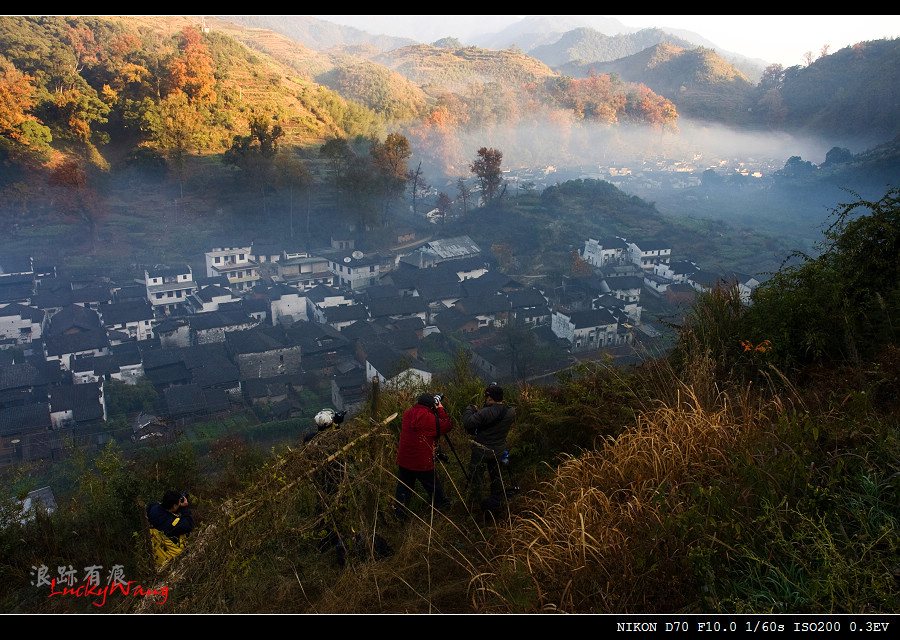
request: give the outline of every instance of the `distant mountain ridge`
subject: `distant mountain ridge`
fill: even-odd
[[[655,45],[665,43],[687,48],[691,47],[691,43],[658,29],[645,29],[634,33],[609,36],[594,29],[584,27],[567,32],[555,43],[534,48],[530,54],[552,67],[556,67],[573,62],[591,63],[612,61],[635,54]]]
[[[257,15],[255,16],[218,16],[224,20],[248,27],[268,29],[282,34],[300,43],[317,50],[325,50],[347,46],[364,45],[373,46],[380,51],[386,51],[416,43],[411,39],[392,36],[373,34],[354,28],[306,16],[267,16]]]
[[[634,31],[616,19],[600,16],[529,16],[495,33],[487,34],[471,39],[471,44],[486,48],[501,49],[516,45],[524,51],[530,51],[537,46],[556,42],[565,32],[582,27],[590,27],[608,35],[627,33]]]
[[[571,31],[585,28],[596,31],[606,36],[629,35],[645,30],[627,26],[618,20],[607,16],[529,16],[497,32],[473,38],[471,42],[479,46],[498,49],[516,46],[524,51],[541,58],[534,50],[542,46],[551,46],[557,43]],[[753,82],[757,82],[768,63],[764,60],[745,56],[735,52],[728,51],[701,35],[691,31],[662,25],[650,29],[661,31],[673,37],[669,42],[690,49],[692,45],[715,49],[720,56],[735,66]],[[560,62],[547,63],[553,66],[567,62],[590,61],[584,58],[573,58]],[[621,53],[618,57],[624,57],[638,52],[639,49]],[[650,42],[645,45],[650,46],[665,41],[660,39],[658,42]],[[615,59],[605,55],[604,59]]]

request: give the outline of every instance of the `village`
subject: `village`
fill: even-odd
[[[252,410],[260,421],[308,418],[325,405],[354,415],[367,400],[373,383],[385,388],[430,383],[462,356],[481,376],[492,381],[541,383],[582,360],[604,360],[626,365],[639,361],[661,329],[642,314],[645,304],[687,309],[697,295],[722,284],[738,287],[745,301],[760,281],[746,274],[708,272],[689,260],[675,260],[665,242],[617,238],[586,238],[578,256],[590,273],[568,276],[552,286],[523,284],[498,268],[496,259],[467,236],[420,239],[416,230],[397,231],[394,251],[363,253],[352,234],[331,237],[331,244],[314,251],[292,250],[276,243],[223,242],[204,253],[202,274],[186,263],[146,267],[140,279],[117,281],[107,276],[67,277],[32,257],[2,259],[0,275],[0,464],[62,457],[71,439],[96,447],[113,438],[142,443],[171,438],[173,429],[196,422],[222,419],[237,411]],[[158,396],[153,409],[128,416],[127,428],[111,434],[107,428],[109,396],[117,387],[150,383]]]
[[[729,181],[735,185],[765,188],[771,186],[774,174],[784,166],[783,161],[771,159],[744,157],[706,157],[699,152],[687,157],[648,157],[614,163],[605,163],[514,168],[504,170],[504,176],[514,193],[533,190],[540,191],[553,184],[569,179],[597,179],[604,180],[629,193],[654,192],[660,190],[682,190],[700,187],[706,179]]]

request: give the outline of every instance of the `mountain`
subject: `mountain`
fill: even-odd
[[[503,49],[515,45],[527,52],[538,46],[555,42],[564,32],[583,27],[590,27],[608,35],[615,35],[635,31],[615,19],[602,16],[529,16],[497,32],[483,35],[472,39],[472,44],[486,48]]]
[[[658,29],[646,29],[633,33],[609,36],[590,28],[578,28],[566,33],[555,43],[536,47],[529,53],[553,68],[572,62],[590,63],[610,61],[632,55],[660,43],[665,43],[687,48],[691,46],[689,42]]]
[[[662,30],[697,46],[713,49],[726,61],[732,64],[752,82],[757,84],[763,72],[769,63],[763,59],[746,57],[738,53],[727,51],[708,39],[694,32],[687,30],[662,26]]]
[[[0,146],[28,154],[75,153],[101,168],[139,148],[164,154],[217,153],[229,147],[235,135],[245,135],[250,119],[259,115],[276,118],[288,142],[303,144],[338,135],[375,135],[384,129],[384,118],[305,77],[264,53],[251,50],[234,39],[217,32],[201,33],[197,19],[181,17],[50,18],[4,17],[0,21],[0,85],[24,87],[12,108],[14,129],[0,126]]]
[[[472,40],[475,45],[497,49],[506,48],[514,45],[536,57],[540,57],[534,50],[541,46],[555,45],[567,32],[580,29],[591,29],[607,36],[634,34],[640,30],[628,26],[613,18],[602,16],[530,16],[498,32],[481,36]],[[738,53],[727,51],[703,36],[688,30],[661,26],[653,30],[661,31],[675,38],[667,41],[688,48],[692,45],[713,49],[728,62],[732,64],[752,81],[757,82],[768,63],[761,59],[749,58]],[[635,53],[641,49],[633,49],[615,57],[622,57]],[[569,61],[591,61],[586,58],[572,57]],[[662,41],[648,42],[642,49]],[[549,61],[550,67],[562,63]],[[616,59],[605,56],[597,59]]]
[[[876,143],[895,137],[900,131],[900,39],[861,42],[820,58],[807,67],[790,67],[777,76],[766,78],[759,88],[757,102],[752,106],[757,119],[790,129],[812,133],[826,133],[847,140],[857,138]]]
[[[475,47],[466,47],[454,50],[428,45],[413,45],[384,53],[376,57],[375,61],[398,72],[413,82],[427,89],[429,93],[444,91],[463,91],[473,83],[492,83],[521,85],[557,75],[543,63],[520,52],[509,50],[494,51]]]
[[[412,39],[383,35],[374,35],[353,27],[341,25],[307,16],[290,16],[219,16],[224,20],[247,27],[268,29],[282,34],[300,43],[317,50],[323,50],[356,45],[370,45],[381,52],[415,43]]]
[[[353,27],[372,33],[390,34],[394,36],[409,38],[422,43],[431,42],[447,36],[456,37],[468,42],[479,35],[498,31],[520,20],[522,16],[508,15],[345,15],[313,15],[319,19]]]
[[[572,76],[585,76],[591,71],[598,73],[615,73],[625,80],[642,83],[673,101],[682,114],[704,119],[731,121],[741,112],[744,102],[754,89],[746,76],[712,50],[701,47],[689,49],[669,44],[659,44],[632,55],[613,61],[579,65],[566,65],[561,69]]]
[[[425,106],[425,95],[421,89],[398,73],[369,60],[366,56],[323,52],[309,48],[284,35],[266,29],[245,27],[223,20],[211,19],[206,22],[213,29],[233,37],[252,49],[265,53],[317,83],[333,89],[343,96],[373,110],[386,119],[393,121],[410,119],[420,114]],[[343,50],[364,49],[372,56],[379,52],[369,45],[357,45]]]

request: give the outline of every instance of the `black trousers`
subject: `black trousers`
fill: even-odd
[[[450,504],[443,491],[435,470],[425,471],[414,471],[398,466],[398,481],[395,493],[395,498],[397,502],[397,508],[405,507],[409,504],[417,479],[428,494],[429,503],[433,501],[434,506],[440,508]]]
[[[486,465],[490,481],[490,501],[498,505],[502,503],[504,496],[503,482],[498,458],[491,449],[473,444],[471,453],[470,466],[470,474],[471,482],[470,497],[480,498],[484,469]]]

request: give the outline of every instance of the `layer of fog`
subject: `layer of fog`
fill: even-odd
[[[798,155],[817,164],[823,161],[828,150],[835,146],[834,141],[779,132],[736,130],[723,125],[680,119],[676,130],[624,124],[606,125],[576,120],[556,111],[547,118],[465,129],[450,136],[421,137],[413,146],[424,161],[422,166],[435,178],[468,175],[468,166],[479,147],[495,147],[504,153],[503,167],[507,169],[581,168],[585,170],[612,167],[640,168],[644,163],[679,162],[688,164],[700,171],[726,163],[729,167],[741,162],[780,168],[789,157]]]

